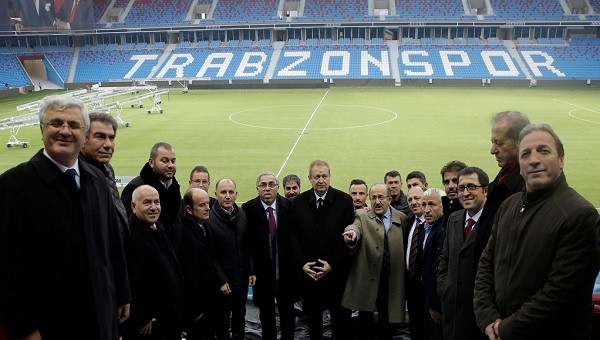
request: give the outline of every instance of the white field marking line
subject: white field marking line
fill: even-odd
[[[574,104],[564,101],[557,99],[553,99],[556,101],[569,105],[573,106],[579,109],[585,110],[599,114],[600,114],[600,112],[595,110],[590,109]],[[596,124],[600,124],[600,122],[580,118],[574,115],[573,112],[578,110],[570,110],[568,113],[571,117],[579,120],[587,122]]]
[[[315,108],[312,113],[301,132],[300,133],[293,146],[284,161],[276,175],[277,179],[278,178],[283,170],[294,151],[300,140],[304,134],[314,116],[328,94],[329,93],[329,89],[328,89],[323,96]]]
[[[315,131],[338,130],[361,128],[370,127],[385,124],[394,120],[398,117],[397,113],[391,110],[375,107],[366,106],[358,105],[331,105],[335,107],[339,106],[344,107],[357,107],[366,109],[377,110],[386,112],[390,113],[394,116],[387,120],[379,122],[368,124],[352,126],[339,127],[317,128],[311,129],[308,131]],[[268,109],[284,107],[291,107],[308,106],[306,105],[284,105],[280,106],[273,106],[249,109],[236,112],[230,115],[228,118],[230,121],[236,124],[248,127],[265,129],[282,130],[288,130],[292,131],[297,130],[301,130],[296,128],[282,127],[272,127],[249,124],[239,122],[234,119],[238,114],[265,109]]]

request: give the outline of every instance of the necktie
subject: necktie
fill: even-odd
[[[466,223],[466,225],[463,231],[464,240],[467,240],[472,230],[472,228],[475,223],[475,221],[471,218],[469,218]]]
[[[413,232],[411,239],[411,244],[409,256],[409,277],[413,277],[417,274],[418,268],[418,263],[419,245],[420,235],[423,229],[423,223],[418,223]]]
[[[266,209],[268,216],[269,236],[271,241],[273,240],[276,230],[276,223],[275,218],[273,212],[273,208],[271,207],[269,207]]]
[[[323,200],[322,198],[318,198],[317,203],[317,209],[321,208],[323,205]]]
[[[383,257],[381,273],[383,275],[385,275],[385,277],[389,277],[390,270],[391,266],[390,261],[389,247],[388,234],[384,226],[384,244]]]
[[[77,183],[76,178],[77,174],[76,170],[71,168],[72,169],[67,169],[65,172],[73,182],[73,183],[77,189],[79,189],[79,185]]]

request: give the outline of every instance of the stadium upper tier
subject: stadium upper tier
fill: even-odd
[[[532,40],[506,41],[493,40],[494,44],[470,39],[437,40],[433,39],[370,42],[363,39],[346,39],[342,41],[334,41],[330,39],[314,39],[304,42],[293,40],[287,44],[267,45],[249,41],[238,41],[234,43],[183,43],[179,45],[109,45],[87,46],[73,52],[67,49],[39,49],[35,51],[0,49],[0,69],[3,82],[12,87],[27,85],[31,82],[18,58],[39,56],[66,81],[70,79],[76,83],[84,83],[126,80],[225,80],[316,79],[501,79],[573,80],[600,79],[600,39],[591,39],[573,39],[568,43],[559,39]]]
[[[206,24],[258,23],[289,22],[343,22],[411,20],[518,20],[579,20],[578,9],[570,8],[559,0],[489,0],[489,9],[484,0],[480,6],[471,6],[469,1],[463,0],[397,0],[388,2],[371,0],[338,0],[334,1],[312,0],[289,1],[283,0],[113,0],[93,0],[94,19],[98,28],[163,26]],[[588,15],[588,20],[597,20],[600,16],[600,0],[589,0],[589,9],[583,13]]]

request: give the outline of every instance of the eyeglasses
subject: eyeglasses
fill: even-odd
[[[272,189],[273,188],[277,187],[279,185],[275,182],[271,182],[265,183],[267,182],[263,182],[259,184],[258,183],[258,188],[263,189],[263,190],[267,188],[267,187]]]
[[[463,192],[465,189],[469,192],[472,192],[481,187],[482,188],[486,186],[482,185],[469,184],[467,185],[459,185],[458,188],[457,187],[459,193]]]
[[[44,122],[43,124],[49,127],[51,127],[55,129],[60,129],[66,126],[69,130],[78,130],[83,129],[83,127],[80,123],[76,122],[65,122],[61,120],[53,120],[49,122]]]
[[[389,196],[386,196],[380,195],[378,196],[371,196],[370,198],[372,202],[381,201],[382,201],[389,198]]]

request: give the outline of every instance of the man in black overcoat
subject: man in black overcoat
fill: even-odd
[[[162,225],[158,220],[161,210],[159,195],[156,189],[148,185],[143,185],[136,188],[132,195],[132,207],[133,213],[129,220],[130,238],[126,248],[132,298],[130,319],[125,323],[124,340],[137,339],[180,340],[181,328],[181,321],[183,310],[182,275],[176,255]]]
[[[253,291],[253,302],[259,307],[262,330],[262,338],[266,340],[273,340],[277,339],[275,306],[279,310],[281,334],[281,340],[293,340],[295,327],[294,305],[296,294],[298,276],[301,272],[294,268],[289,241],[289,229],[290,201],[278,194],[279,184],[278,180],[273,173],[262,173],[257,179],[256,186],[258,193],[257,197],[243,204],[242,208],[246,213],[248,229],[248,237],[254,263],[254,272],[257,279]]]
[[[303,295],[304,299],[303,310],[306,316],[311,339],[321,339],[323,334],[322,311],[330,310],[331,317],[332,335],[334,339],[350,339],[350,311],[340,305],[342,299],[349,271],[350,261],[349,253],[342,236],[345,228],[354,221],[354,210],[351,196],[330,186],[330,168],[327,162],[320,160],[314,160],[309,167],[309,178],[312,188],[295,197],[292,202],[291,215],[291,243],[295,266],[303,271],[300,285],[304,290]]]
[[[83,102],[71,96],[48,96],[40,102],[40,126],[44,148],[34,155],[31,160],[5,172],[0,177],[0,313],[8,338],[77,339],[90,339],[101,340],[117,338],[117,325],[128,317],[130,296],[125,259],[115,211],[103,174],[96,168],[78,160],[79,152],[83,146],[86,131],[90,125],[88,113]]]
[[[216,320],[215,309],[220,294],[212,238],[212,230],[207,226],[210,214],[210,203],[208,194],[202,188],[190,188],[184,195],[183,199],[185,212],[178,226],[182,233],[181,246],[178,254],[183,274],[185,278],[184,287],[184,294],[186,302],[185,320],[188,325],[186,339],[191,340],[215,339],[215,324]]]

